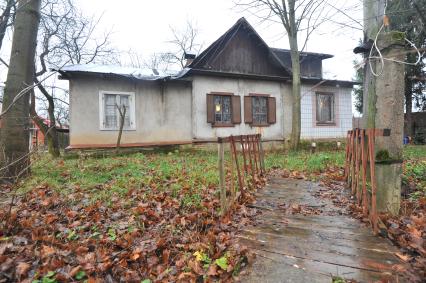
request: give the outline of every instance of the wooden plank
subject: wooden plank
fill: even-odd
[[[390,282],[405,282],[400,279],[398,280],[396,275],[390,276],[381,272],[365,270],[344,266],[321,262],[309,259],[296,258],[262,250],[253,250],[254,254],[259,258],[266,259],[273,263],[281,263],[284,268],[290,266],[305,270],[309,274],[313,274],[313,276],[327,275],[332,276],[336,276],[354,280],[357,282],[377,282],[384,277],[391,279]]]
[[[313,245],[309,246],[300,246],[294,245],[293,247],[290,243],[282,241],[278,241],[272,242],[267,240],[270,238],[265,238],[265,240],[252,239],[248,238],[240,238],[241,242],[252,248],[265,251],[278,253],[284,255],[313,260],[336,265],[372,271],[387,272],[393,272],[393,266],[395,262],[389,263],[382,260],[372,260],[366,257],[366,254],[361,253],[357,256],[339,254],[333,251],[322,251]]]
[[[285,243],[291,247],[296,247],[299,249],[307,248],[313,251],[319,251],[338,254],[339,255],[344,255],[356,257],[362,257],[378,261],[387,261],[396,264],[400,262],[393,252],[388,251],[386,245],[379,247],[375,244],[366,242],[356,243],[349,241],[341,241],[337,243],[332,239],[326,239],[319,241],[310,237],[297,237],[297,238],[290,236],[273,234],[262,231],[254,232],[256,231],[245,231],[242,236],[250,239],[262,241],[262,240],[267,239],[274,243],[276,241]]]

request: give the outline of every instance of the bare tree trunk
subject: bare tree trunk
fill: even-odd
[[[291,51],[292,71],[292,95],[293,99],[292,104],[292,122],[291,143],[290,145],[292,150],[297,150],[299,146],[300,141],[301,129],[301,90],[300,67],[300,60],[298,48],[297,39],[289,36],[290,46]]]
[[[33,119],[34,121],[43,133],[47,139],[48,145],[48,150],[50,154],[54,157],[60,157],[60,150],[59,139],[57,130],[56,125],[55,108],[54,99],[48,92],[40,83],[36,77],[34,82],[37,83],[38,88],[44,95],[48,102],[48,113],[50,124],[48,127],[43,127],[44,123],[42,119]],[[32,117],[38,116],[35,111],[35,107],[32,107]]]
[[[35,107],[35,96],[34,91],[31,95],[31,101],[30,114],[32,119],[44,135],[47,140],[48,148],[48,152],[54,157],[60,157],[59,139],[57,129],[55,125],[55,120],[50,121],[50,125],[46,125],[44,120],[37,114]],[[53,108],[50,106],[51,102],[49,100],[49,107],[48,111],[50,118],[51,114]]]
[[[1,144],[4,149],[4,154],[0,154],[0,164],[5,165],[11,164],[8,169],[0,173],[6,179],[12,180],[19,174],[24,175],[28,173],[29,157],[28,158],[29,146],[29,97],[27,93],[19,97],[17,95],[27,87],[33,85],[34,69],[34,63],[38,29],[40,17],[40,6],[41,0],[20,0],[15,21],[10,63],[7,78],[4,94],[3,109],[7,109],[10,105],[9,111],[3,117],[3,124],[2,135],[0,138]]]
[[[289,0],[288,3],[289,8],[288,15],[288,37],[290,48],[290,52],[292,64],[292,94],[293,98],[292,115],[292,122],[291,143],[290,145],[292,150],[297,150],[299,146],[300,141],[301,129],[301,90],[300,67],[300,58],[297,39],[298,31],[296,20],[295,0]]]
[[[117,107],[119,111],[120,119],[119,132],[117,140],[116,151],[116,153],[118,153],[120,149],[121,139],[124,126],[126,112],[126,108],[127,107],[123,106],[123,111],[117,104]]]

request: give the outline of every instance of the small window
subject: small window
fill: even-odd
[[[333,93],[317,93],[316,96],[316,121],[318,125],[324,124],[325,125],[331,124],[335,124],[334,95]]]
[[[207,93],[207,103],[206,107],[207,113],[207,123],[209,123],[214,127],[232,127],[236,124],[241,124],[241,105],[240,96],[234,95],[232,93],[218,92]]]
[[[214,98],[215,123],[222,124],[231,124],[232,122],[231,117],[232,113],[231,109],[231,96],[219,95],[215,95]]]
[[[134,114],[134,93],[117,93],[101,92],[100,97],[101,129],[106,130],[118,130],[120,125],[121,117],[119,107],[122,111],[126,108],[124,119],[124,129],[135,129]]]
[[[268,126],[276,123],[276,98],[268,95],[256,94],[252,94],[244,97],[244,120],[246,124],[250,124],[252,126]]]
[[[257,96],[256,96],[252,98],[252,104],[253,124],[256,125],[264,125],[268,124],[267,119],[267,115],[268,111],[267,106],[267,97]]]

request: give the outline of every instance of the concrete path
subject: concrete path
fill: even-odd
[[[392,282],[405,282],[396,274],[395,267],[401,263],[394,253],[398,251],[387,239],[373,236],[371,229],[347,215],[342,215],[342,210],[334,206],[330,200],[314,197],[318,192],[325,189],[317,185],[303,180],[272,178],[264,189],[257,194],[257,202],[253,205],[262,212],[257,216],[255,225],[246,228],[240,235],[240,241],[251,249],[256,255],[253,265],[249,267],[247,273],[241,277],[241,282],[332,282],[332,277],[336,276],[361,282],[374,282],[386,276]]]

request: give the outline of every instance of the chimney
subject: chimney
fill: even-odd
[[[196,57],[196,54],[189,52],[185,52],[184,54],[184,58],[186,61],[185,67],[187,67],[193,62]]]

